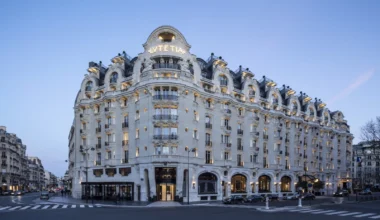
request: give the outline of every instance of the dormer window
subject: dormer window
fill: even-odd
[[[93,82],[92,81],[88,81],[86,84],[85,91],[91,91],[93,86]]]
[[[110,79],[110,83],[117,83],[118,75],[119,74],[115,72],[113,73],[112,74]]]
[[[223,76],[220,76],[219,80],[220,78],[220,86],[227,86],[228,84],[228,82],[227,77],[222,75]]]
[[[173,42],[171,41],[175,40],[175,35],[171,33],[167,32],[162,32],[164,33],[160,33],[158,37],[162,42]]]

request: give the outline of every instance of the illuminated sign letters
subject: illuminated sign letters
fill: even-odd
[[[185,50],[180,47],[175,46],[171,45],[156,45],[158,46],[151,47],[148,51],[149,53],[164,52],[169,52],[169,51],[178,53],[183,54],[187,53],[186,52]]]

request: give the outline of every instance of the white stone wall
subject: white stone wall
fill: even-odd
[[[89,167],[88,182],[135,182],[135,201],[137,197],[137,185],[141,185],[141,200],[146,201],[148,193],[157,196],[154,172],[154,167],[177,167],[177,194],[182,194],[183,174],[188,165],[186,148],[197,148],[197,156],[190,152],[190,201],[199,201],[201,195],[198,195],[198,177],[201,173],[210,172],[217,176],[217,199],[222,200],[222,181],[229,183],[233,175],[241,174],[247,177],[247,194],[252,194],[251,185],[257,190],[258,178],[262,175],[268,175],[271,179],[271,191],[276,194],[280,189],[281,177],[288,176],[292,179],[290,190],[294,191],[298,176],[303,175],[303,162],[309,162],[307,174],[313,175],[326,183],[332,191],[337,188],[341,177],[351,176],[346,169],[346,149],[351,152],[345,142],[353,137],[346,130],[333,128],[331,121],[326,122],[321,119],[327,126],[321,126],[317,118],[309,122],[305,121],[299,109],[295,116],[287,116],[280,110],[268,110],[259,105],[259,96],[252,102],[248,102],[248,90],[246,86],[243,92],[247,101],[243,103],[236,100],[232,95],[233,91],[232,79],[227,68],[214,65],[213,93],[205,92],[201,86],[201,69],[196,61],[196,57],[188,52],[190,47],[180,32],[170,27],[161,27],[153,32],[144,46],[146,50],[136,58],[132,79],[122,76],[125,67],[117,63],[111,64],[106,74],[104,86],[98,87],[97,74],[90,73],[84,79],[74,107],[75,111],[74,129],[69,138],[69,164],[69,175],[72,179],[74,197],[81,197],[81,182],[86,181],[85,167]],[[161,141],[154,140],[154,125],[158,123],[164,124],[173,123],[178,126],[178,140],[164,141],[178,146],[176,155],[167,157],[155,155],[154,145]],[[147,68],[140,74],[141,64],[151,65],[150,58],[159,56],[181,57],[182,70],[155,69]],[[185,49],[185,55],[170,51],[163,51],[152,54],[148,52],[149,48],[162,44],[157,39],[158,34],[163,31],[173,32],[177,37],[171,45]],[[157,104],[178,106],[178,120],[173,122],[153,119],[154,108]],[[178,101],[157,101],[153,99],[155,86],[177,87],[179,96]],[[106,167],[132,167],[132,173],[126,177],[118,174],[109,178],[105,173],[100,177],[95,177],[92,170]],[[228,94],[221,94],[218,77],[220,73],[228,76]],[[102,149],[89,150],[87,163],[80,151],[81,144],[84,148],[95,148],[99,136],[102,140]],[[112,72],[119,72],[119,77],[114,92],[109,84],[109,78]],[[221,134],[230,134],[231,148],[221,144]],[[89,80],[94,81],[94,87],[90,93],[91,98],[86,97],[85,86]],[[213,164],[205,164],[205,149],[212,150]],[[264,141],[267,145],[268,152],[267,157],[268,167],[264,167],[263,162],[264,153],[263,149]],[[222,120],[226,117],[230,118],[231,131],[226,130],[222,125]],[[106,133],[115,134],[115,140],[105,147]],[[205,146],[205,132],[210,132],[212,144],[211,148]],[[129,149],[129,164],[122,164],[123,151]],[[205,115],[211,116],[212,129],[205,129]],[[127,146],[122,146],[123,132],[129,132],[129,142]],[[327,157],[326,141],[331,141],[333,148],[331,156]],[[226,114],[223,110],[223,102],[230,102],[231,114]],[[129,128],[122,128],[123,117],[127,113],[129,118]],[[259,93],[256,79],[249,78],[245,84],[250,83]],[[95,166],[96,156],[100,152],[102,156],[101,166]],[[237,166],[237,154],[242,154],[244,166]],[[104,129],[108,117],[115,118],[110,128]],[[322,169],[314,168],[309,161],[322,162]],[[230,160],[224,161],[223,154],[226,149],[231,152]],[[242,138],[243,151],[237,150],[237,138]],[[187,61],[193,64],[194,74],[186,70]],[[124,82],[132,83],[128,90],[120,91]],[[205,100],[212,98],[213,108],[206,108]],[[148,170],[150,189],[146,187],[145,169]],[[250,155],[257,154],[258,163],[250,162]],[[307,159],[303,154],[303,142],[305,137],[307,145],[306,151]],[[237,135],[238,123],[242,124],[243,135]],[[112,100],[112,106],[107,113],[105,108],[108,100]],[[101,121],[101,132],[96,132],[97,120]],[[253,138],[258,138],[257,147],[250,146]],[[104,95],[96,100],[95,95],[101,89]],[[268,140],[263,139],[263,129],[268,131]],[[198,130],[199,138],[193,138],[193,129]],[[128,107],[122,107],[124,97],[128,99]],[[105,159],[108,150],[112,152],[112,159]],[[165,73],[170,73],[172,77],[155,77]],[[199,120],[194,120],[193,112],[198,111]],[[280,144],[280,151],[275,151],[274,144]],[[238,115],[238,108],[243,108],[243,116]],[[96,105],[100,105],[100,113],[95,113]],[[316,147],[320,140],[323,146],[322,150]],[[285,146],[288,146],[289,157],[285,155]],[[137,128],[140,132],[140,138],[135,138]],[[137,109],[140,114],[139,120],[135,120]],[[322,161],[315,158],[321,151]],[[282,158],[280,164],[276,164],[276,157]],[[272,89],[270,94],[278,93],[278,89]],[[288,133],[289,143],[286,143],[285,133]],[[87,139],[86,145],[82,144],[82,137]],[[300,146],[302,156],[295,150]],[[316,154],[312,155],[312,149],[318,149]],[[198,94],[197,101],[194,101],[194,93]],[[326,169],[327,162],[334,165]],[[256,129],[251,132],[251,125],[255,125]],[[291,123],[290,127],[286,129],[286,122]],[[284,166],[287,158],[289,169]],[[86,129],[82,128],[82,123],[86,123]],[[274,133],[281,128],[280,135]],[[313,144],[313,138],[317,138],[317,143]],[[134,100],[137,93],[139,97],[138,101]],[[292,94],[294,101],[299,99]],[[338,144],[341,151],[338,157]],[[228,196],[231,190],[228,183]],[[139,156],[135,155],[139,147]],[[308,133],[303,129],[309,127]],[[263,121],[266,115],[268,122]],[[300,166],[295,161],[300,160]],[[294,138],[299,134],[300,139]],[[258,137],[255,132],[260,132]],[[300,127],[295,126],[300,123]]]

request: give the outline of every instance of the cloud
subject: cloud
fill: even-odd
[[[374,75],[375,71],[375,69],[372,69],[367,72],[360,75],[354,80],[354,82],[349,85],[327,102],[328,104],[329,105],[330,105],[344,98],[366,82]]]

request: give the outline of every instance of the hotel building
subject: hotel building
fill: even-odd
[[[185,201],[220,200],[225,196],[277,193],[281,196],[287,192],[294,192],[298,181],[304,177],[308,182],[317,178],[326,184],[322,192],[334,191],[338,186],[342,186],[351,179],[352,135],[341,111],[330,111],[320,99],[313,99],[303,92],[296,93],[289,85],[277,86],[276,82],[267,77],[257,78],[250,69],[240,66],[235,70],[230,69],[223,58],[213,54],[205,60],[190,53],[190,45],[178,30],[170,26],[161,26],[153,31],[143,45],[145,51],[133,58],[123,52],[112,58],[110,65],[105,66],[101,63],[90,62],[88,72],[82,82],[74,104],[75,116],[69,135],[69,174],[68,183],[74,197],[92,196],[96,199],[107,199],[116,194],[126,200],[143,201]]]

